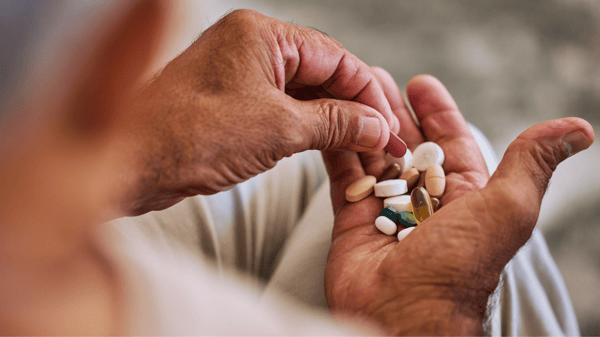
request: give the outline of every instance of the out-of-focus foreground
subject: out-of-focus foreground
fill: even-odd
[[[401,88],[415,75],[425,73],[438,77],[447,87],[456,100],[464,116],[487,135],[499,158],[513,139],[529,126],[545,120],[569,116],[578,116],[590,122],[596,131],[600,130],[600,0],[418,0],[302,0],[242,0],[200,1],[184,0],[166,3],[173,8],[163,50],[154,67],[154,72],[186,48],[202,31],[230,10],[238,8],[252,8],[272,17],[319,29],[342,43],[349,50],[368,64],[380,66],[389,71]],[[538,225],[542,230],[569,290],[583,335],[600,335],[600,206],[600,146],[597,140],[591,148],[562,163],[555,173],[544,201]],[[3,69],[0,78],[0,97],[9,96],[26,58],[27,48],[1,63],[12,65],[10,69]],[[3,45],[20,50],[23,41],[28,40],[28,29],[22,34],[4,34]],[[39,9],[31,9],[30,17],[37,18]],[[69,12],[60,7],[65,20],[69,19]],[[45,2],[37,7],[51,6]]]

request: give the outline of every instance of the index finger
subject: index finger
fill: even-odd
[[[407,86],[407,91],[410,101],[421,124],[422,131],[426,139],[440,145],[446,154],[446,161],[443,166],[445,170],[460,173],[473,172],[486,178],[479,181],[484,185],[489,176],[485,162],[477,144],[464,118],[450,94],[439,80],[432,76],[426,75],[419,75],[410,80]]]
[[[388,122],[391,131],[396,135],[401,127],[397,117],[393,113],[375,73],[371,68],[348,51],[338,42],[318,31],[290,24],[282,24],[281,29],[273,29],[276,35],[277,47],[275,53],[274,67],[277,86],[283,90],[286,84],[290,82],[310,86],[321,86],[331,94],[334,98],[355,101],[369,106],[380,112]]]
[[[291,82],[312,86],[322,86],[337,99],[352,100],[371,106],[384,115],[389,124],[392,131],[397,132],[399,128],[399,122],[395,117],[381,87],[378,82],[374,73],[371,68],[348,51],[337,41],[316,30],[286,23],[285,31],[277,39],[284,65],[297,64],[295,67],[287,66],[285,70],[286,83]]]
[[[398,87],[393,78],[387,71],[379,67],[372,67],[378,78],[381,84],[385,94],[394,114],[396,115],[400,122],[401,126],[400,134],[409,147],[414,150],[417,146],[425,141],[422,133],[413,120]]]

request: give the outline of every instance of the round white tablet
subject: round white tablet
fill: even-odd
[[[408,191],[407,184],[406,180],[400,179],[391,179],[389,180],[382,181],[374,185],[375,196],[380,197],[389,197],[401,195]]]
[[[413,157],[413,166],[421,172],[426,171],[429,166],[436,164],[443,165],[444,160],[445,158],[444,153],[441,147],[435,143],[431,142],[426,142],[419,145],[415,150]]]
[[[411,196],[409,195],[399,195],[401,196],[397,196],[384,199],[384,208],[390,206],[400,213],[406,211],[406,212],[410,212],[409,208],[411,204]]]
[[[387,235],[392,235],[396,234],[397,229],[397,225],[393,221],[388,218],[384,216],[380,216],[376,219],[375,223],[376,227],[382,232]]]
[[[410,227],[405,229],[404,229],[399,232],[397,236],[399,241],[403,240],[406,236],[412,232],[416,227]]]

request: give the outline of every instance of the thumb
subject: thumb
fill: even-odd
[[[367,151],[381,149],[388,143],[390,130],[388,123],[378,111],[366,105],[356,102],[331,99],[318,99],[307,101],[299,101],[305,131],[303,135],[307,149],[327,150],[334,149],[356,151]]]
[[[499,230],[516,230],[509,236],[523,244],[527,241],[537,221],[542,200],[553,173],[558,165],[568,157],[588,148],[594,141],[594,132],[590,124],[579,118],[570,117],[543,122],[535,125],[524,131],[507,149],[496,171],[489,181],[485,188],[481,191],[497,214],[489,214],[497,219],[504,219],[508,228]]]

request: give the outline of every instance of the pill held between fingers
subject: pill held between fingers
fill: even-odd
[[[425,189],[421,187],[417,187],[412,191],[411,196],[411,201],[413,209],[413,213],[418,224],[424,221],[433,213],[433,209],[429,194]]]
[[[442,148],[437,144],[433,142],[426,142],[419,145],[415,150],[413,154],[413,166],[422,172],[426,170],[430,165],[436,164],[443,165],[445,157]]]
[[[347,201],[352,202],[356,202],[361,200],[367,197],[373,192],[374,186],[376,183],[376,177],[369,175],[361,178],[357,180],[350,184],[346,190],[346,197]]]
[[[397,226],[395,222],[384,216],[380,216],[376,219],[375,224],[376,228],[380,230],[383,233],[387,235],[394,235],[397,231]]]
[[[404,156],[407,150],[407,147],[404,141],[397,136],[397,135],[390,131],[390,135],[389,140],[387,144],[384,149],[390,154],[396,158],[400,158]]]
[[[410,169],[403,173],[402,174],[399,179],[402,179],[407,181],[407,187],[409,191],[418,181],[420,176],[420,174],[418,170],[414,168],[410,168]]]
[[[408,191],[407,187],[407,183],[405,180],[397,179],[392,179],[390,180],[382,181],[374,185],[375,196],[380,197],[389,197],[401,195]]]
[[[397,236],[399,241],[403,240],[406,236],[412,232],[416,227],[411,227],[404,229],[400,231],[399,231]]]
[[[381,175],[379,179],[379,181],[383,181],[393,179],[398,179],[402,170],[400,164],[396,163],[391,163],[384,171]]]
[[[430,199],[432,204],[433,211],[436,212],[440,207],[440,201],[439,199],[435,197],[431,197]]]
[[[443,169],[441,165],[437,164],[433,164],[427,168],[425,175],[426,175],[425,182],[425,186],[429,194],[434,197],[441,197],[444,193],[446,182],[445,174]]]
[[[392,207],[398,212],[410,211],[409,208],[411,204],[411,197],[408,195],[399,195],[401,196],[397,196],[384,199],[384,207]]]

